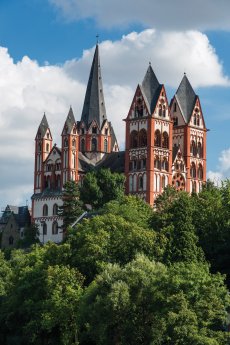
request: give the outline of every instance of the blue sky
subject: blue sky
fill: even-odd
[[[101,62],[107,115],[114,125],[121,149],[124,145],[124,124],[122,120],[127,114],[137,84],[141,82],[150,61],[159,81],[165,84],[169,101],[179,84],[185,71],[200,99],[207,126],[210,130],[208,134],[208,176],[218,181],[229,176],[230,170],[230,25],[229,17],[230,3],[226,0],[203,0],[201,8],[199,0],[191,2],[179,0],[172,1],[168,0],[145,0],[141,2],[136,0],[84,0],[0,0],[0,160],[0,206],[4,207],[7,203],[14,204],[25,204],[27,199],[29,204],[33,188],[33,167],[34,137],[43,114],[45,111],[53,134],[54,142],[60,143],[60,133],[71,104],[77,121],[80,117],[83,100],[97,34],[99,34]]]

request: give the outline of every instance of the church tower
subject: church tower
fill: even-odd
[[[99,47],[97,43],[92,64],[88,82],[81,118],[81,121],[78,122],[79,138],[79,151],[83,153],[86,157],[92,161],[97,162],[107,153],[110,153],[114,151],[118,151],[118,145],[111,123],[107,119],[104,97],[100,63],[99,54]]]
[[[34,193],[38,193],[42,191],[44,187],[43,163],[49,154],[52,148],[52,137],[51,132],[49,128],[48,122],[45,113],[44,115],[38,129],[35,139],[35,158],[34,189]]]
[[[70,109],[63,128],[62,135],[62,150],[61,148],[62,154],[62,187],[68,180],[78,181],[78,144],[77,127],[72,108],[70,106]]]
[[[138,85],[126,120],[126,137],[125,160],[126,190],[126,194],[135,194],[142,198],[152,206],[156,197],[166,186],[171,183],[172,147],[172,122],[170,116],[170,112],[164,85],[159,83],[150,64],[145,75],[142,85]]]
[[[176,93],[171,102],[171,112],[173,119],[173,170],[172,185],[179,190],[185,190],[188,192],[197,192],[201,191],[203,183],[206,181],[206,136],[207,130],[205,123],[199,98],[195,93],[186,75],[184,75]]]

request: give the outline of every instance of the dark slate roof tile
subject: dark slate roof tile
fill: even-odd
[[[179,105],[182,112],[182,114],[186,123],[188,123],[190,120],[195,104],[197,97],[186,75],[187,74],[185,74],[176,92],[175,97]]]

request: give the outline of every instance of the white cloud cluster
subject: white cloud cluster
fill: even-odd
[[[223,67],[217,56],[206,35],[197,31],[175,32],[160,32],[150,28],[139,33],[133,32],[125,36],[120,40],[115,42],[105,41],[100,44],[100,52],[103,70],[104,79],[108,84],[129,85],[135,87],[137,83],[142,81],[149,62],[151,62],[154,70],[160,82],[172,87],[177,88],[182,78],[184,72],[186,72],[193,86],[193,87],[218,85],[227,86],[230,82],[228,77],[224,76]],[[78,60],[67,61],[64,67],[65,71],[71,76],[79,80],[86,81],[90,64],[91,64],[94,48],[90,50],[85,51],[82,58]]]
[[[216,185],[220,185],[222,180],[229,178],[230,174],[230,148],[227,149],[222,151],[218,160],[219,160],[219,163],[217,167],[217,171],[208,171],[207,176],[209,179],[213,181]]]
[[[62,66],[39,66],[37,62],[25,57],[19,63],[14,63],[6,48],[0,48],[0,173],[0,206],[10,203],[12,204],[25,203],[32,193],[33,187],[33,168],[34,138],[43,113],[46,112],[54,141],[59,145],[61,130],[65,121],[70,104],[72,105],[76,119],[80,120],[85,91],[93,56],[94,48],[85,51],[80,59],[68,61]],[[152,30],[146,30],[138,34],[134,32],[115,42],[105,41],[100,44],[100,52],[104,86],[105,100],[108,118],[113,124],[121,149],[124,145],[124,131],[125,125],[122,121],[127,115],[137,83],[142,81],[150,60],[160,82],[164,82],[168,85],[177,88],[185,70],[193,86],[229,85],[229,79],[223,73],[222,66],[214,50],[205,35],[195,31],[163,33]]]
[[[111,27],[125,27],[130,24],[141,24],[145,27],[155,27],[159,29],[169,29],[178,30],[195,28],[199,30],[230,29],[229,12],[230,14],[230,4],[229,0],[195,0],[191,1],[177,0],[141,0],[128,0],[124,1],[120,0],[102,0],[98,1],[92,0],[49,0],[50,3],[55,6],[67,20],[77,20],[89,18],[93,18],[99,26],[110,28]]]

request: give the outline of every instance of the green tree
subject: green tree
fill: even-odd
[[[134,196],[124,196],[118,200],[113,200],[105,204],[100,212],[102,214],[112,213],[111,214],[123,217],[127,221],[133,223],[144,228],[149,228],[150,221],[153,211],[149,204],[144,201],[138,197]]]
[[[26,226],[24,230],[24,235],[22,240],[21,238],[18,242],[18,248],[27,248],[36,243],[38,243],[40,242],[38,236],[39,236],[39,232],[38,225],[34,223],[29,224],[31,225]]]
[[[72,265],[77,267],[86,278],[87,283],[93,280],[96,274],[101,271],[105,264],[109,262],[114,263],[125,264],[134,258],[137,253],[144,253],[151,258],[158,257],[161,253],[155,243],[155,232],[151,230],[142,227],[135,223],[129,222],[122,217],[116,214],[106,213],[106,214],[94,217],[94,218],[85,220],[69,233],[68,242],[71,246],[72,256]]]
[[[81,200],[86,204],[90,204],[93,208],[97,209],[101,207],[106,203],[112,200],[121,198],[124,194],[124,185],[125,179],[124,175],[117,173],[113,173],[108,169],[100,169],[100,170],[87,173],[83,180],[83,184],[80,190]]]
[[[50,265],[50,255],[47,255],[47,250],[55,248],[49,246],[45,247],[35,246],[30,253],[25,253],[19,250],[14,252],[10,261],[13,272],[11,287],[8,290],[6,298],[2,301],[0,315],[1,334],[5,342],[11,344],[14,340],[18,344],[59,344],[61,345],[78,344],[78,329],[77,320],[79,300],[82,293],[82,289],[83,277],[77,270],[66,265]],[[68,245],[65,245],[65,253]]]
[[[77,183],[71,180],[64,185],[63,194],[62,196],[63,204],[64,205],[59,208],[59,215],[63,217],[63,228],[64,232],[66,231],[68,227],[72,225],[83,212],[82,203],[80,199],[80,194],[79,187]]]
[[[125,345],[133,344],[152,345],[212,345],[227,344],[229,339],[227,333],[223,331],[226,318],[226,309],[229,304],[229,298],[227,290],[220,275],[210,275],[207,265],[179,263],[173,266],[167,267],[160,263],[153,262],[140,254],[135,260],[129,263],[124,267],[109,264],[101,274],[89,285],[81,301],[80,316],[81,332],[80,336],[81,344],[114,345],[120,344]]]
[[[173,190],[168,189],[164,195],[164,192],[161,198],[162,200],[166,199],[165,207],[162,207],[162,201],[156,204],[161,206],[153,214],[151,222],[153,228],[157,231],[164,235],[167,240],[165,247],[164,259],[165,263],[169,264],[182,261],[186,262],[197,261],[204,261],[204,254],[201,247],[199,246],[198,237],[196,233],[196,230],[193,224],[193,216],[194,208],[192,199],[188,193],[184,192],[177,192],[174,194]],[[168,196],[170,200],[167,200]]]
[[[227,274],[227,282],[230,287],[230,269],[229,267],[230,257],[230,181],[227,180],[223,182],[221,187],[218,187],[209,181],[204,186],[202,191],[197,195],[192,196],[194,208],[193,217],[193,223],[199,238],[199,242],[204,251],[206,259],[211,263],[211,266],[213,273],[218,271]]]

